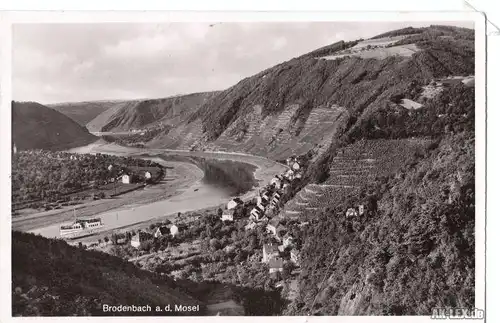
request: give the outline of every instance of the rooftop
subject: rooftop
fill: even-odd
[[[269,260],[269,264],[270,268],[282,268],[283,266],[283,259],[281,258],[274,258]]]

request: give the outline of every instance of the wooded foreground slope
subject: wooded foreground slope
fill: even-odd
[[[192,305],[201,304],[200,308],[203,309],[203,304],[178,287],[174,281],[140,269],[128,261],[105,253],[74,247],[61,240],[49,239],[31,234],[12,231],[12,289],[13,297],[12,310],[13,316],[26,316],[119,315],[183,315],[179,312],[145,313],[103,313],[102,308],[103,304],[114,305],[147,305],[164,308],[167,304]],[[202,315],[194,312],[185,315]]]

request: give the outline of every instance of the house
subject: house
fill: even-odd
[[[256,208],[253,208],[250,214],[250,218],[253,219],[257,221],[262,217],[264,213],[259,208],[255,207]]]
[[[147,179],[151,179],[152,176],[150,172],[148,171],[146,171],[145,174],[145,178]]]
[[[263,193],[261,197],[261,203],[265,204],[269,203],[270,199],[269,192],[267,192],[267,191]]]
[[[349,217],[358,216],[358,215],[357,211],[353,208],[349,208],[346,212],[346,217]]]
[[[233,213],[234,212],[228,212],[224,214],[222,214],[221,219],[223,221],[232,221],[234,220]]]
[[[116,244],[121,245],[121,244],[125,244],[127,240],[127,238],[118,238],[116,242]]]
[[[130,182],[130,176],[128,174],[124,174],[123,176],[122,174],[122,183],[125,184],[130,184],[131,180]]]
[[[109,165],[108,167],[108,171],[111,171],[113,169],[113,165]]]
[[[298,171],[300,168],[300,164],[296,162],[292,165],[292,169],[295,171]]]
[[[239,205],[243,203],[241,199],[237,198],[235,199],[233,199],[228,202],[227,207],[228,210],[231,210],[235,208]]]
[[[300,254],[299,250],[295,249],[292,249],[290,252],[290,258],[292,262],[296,265],[299,265],[300,263]]]
[[[271,206],[275,207],[278,206],[279,202],[281,198],[281,193],[279,192],[275,192],[273,195],[271,202]]]
[[[363,215],[364,213],[364,205],[359,205],[358,209],[359,215]]]
[[[170,228],[170,232],[173,238],[174,237],[179,233],[179,227],[177,225],[173,224]]]
[[[274,218],[270,220],[266,227],[267,232],[270,233],[271,233],[276,236],[277,234],[277,229],[279,225],[279,220],[278,218]]]
[[[262,261],[263,263],[267,263],[272,259],[279,257],[279,250],[277,245],[273,244],[264,244],[263,247],[263,256]]]
[[[282,242],[283,245],[285,249],[286,248],[293,246],[294,242],[294,238],[289,234],[287,234],[283,237]]]
[[[277,177],[279,176],[276,176],[271,179],[270,184],[276,188],[280,188],[281,186],[281,180]]]
[[[131,246],[136,248],[140,248],[146,242],[150,241],[151,239],[151,235],[145,232],[139,232],[134,236],[132,237],[131,242]]]
[[[160,237],[168,234],[169,232],[169,231],[168,227],[164,226],[159,226],[161,227],[158,227],[154,234],[155,239]]]
[[[281,272],[283,271],[283,265],[284,263],[282,258],[278,257],[269,260],[269,274]]]

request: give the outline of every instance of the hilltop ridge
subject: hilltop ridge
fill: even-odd
[[[70,118],[48,107],[35,102],[16,102],[12,101],[12,139],[18,150],[33,149],[40,149],[57,150],[86,145],[98,139],[87,131],[87,129],[80,125]]]

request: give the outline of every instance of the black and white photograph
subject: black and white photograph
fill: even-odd
[[[11,313],[12,317],[135,316],[416,316],[431,318],[484,318],[484,254],[477,254],[478,243],[484,249],[484,178],[477,179],[477,158],[484,158],[484,134],[477,140],[476,131],[484,132],[485,103],[477,98],[478,84],[484,85],[484,62],[478,62],[478,40],[485,20],[453,18],[410,20],[321,19],[315,20],[216,19],[215,14],[211,20],[71,21],[16,22],[11,24],[11,107],[11,112],[10,156],[10,270]]]

